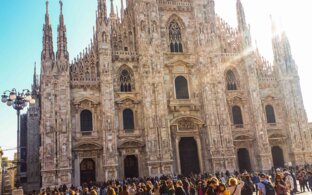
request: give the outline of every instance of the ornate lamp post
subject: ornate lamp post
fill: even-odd
[[[17,92],[17,91],[14,87],[11,91],[9,90],[4,91],[4,92],[1,99],[2,103],[6,103],[8,107],[9,106],[12,106],[17,112],[17,163],[19,163],[20,159],[20,111],[24,109],[27,105],[28,103],[32,105],[33,104],[35,104],[35,99],[32,99],[32,97],[30,91],[27,89],[22,90],[21,92]],[[17,181],[19,185],[20,173],[20,166],[17,166]],[[6,93],[9,93],[9,95],[6,95]]]

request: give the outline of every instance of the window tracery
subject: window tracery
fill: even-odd
[[[170,51],[172,52],[179,53],[183,52],[182,41],[182,36],[181,29],[179,25],[176,21],[172,21],[169,26],[169,33]]]
[[[124,67],[123,67],[119,73],[119,84],[120,92],[132,92],[134,89],[134,77],[132,72],[130,68],[126,66]]]
[[[226,75],[227,87],[228,90],[237,90],[237,81],[235,75],[233,71],[229,70]]]

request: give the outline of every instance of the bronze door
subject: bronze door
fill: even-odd
[[[279,168],[284,167],[284,159],[283,152],[281,148],[277,146],[273,146],[271,150],[273,159],[273,164],[275,168]]]
[[[251,166],[249,152],[246,148],[241,148],[238,150],[237,157],[238,155],[238,160],[239,170],[240,172],[244,172],[245,170],[249,172],[251,171]]]
[[[93,184],[96,180],[95,179],[95,162],[91,159],[85,159],[81,162],[80,167],[80,183],[82,184],[87,183],[88,185],[91,181]]]
[[[185,176],[189,176],[192,174],[196,174],[200,173],[199,159],[198,154],[197,144],[194,138],[192,137],[182,137],[179,143],[179,144],[180,166],[181,164],[181,174]]]
[[[125,178],[132,178],[137,177],[135,178],[139,177],[138,164],[138,160],[136,156],[134,155],[128,155],[124,160],[124,168]]]

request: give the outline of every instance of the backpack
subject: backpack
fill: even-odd
[[[275,195],[275,190],[274,187],[270,184],[272,183],[267,183],[261,182],[265,187],[266,191],[266,195]]]
[[[252,184],[253,183],[247,182],[246,181],[242,189],[241,190],[241,195],[252,195],[254,190]]]

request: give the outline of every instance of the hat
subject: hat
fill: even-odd
[[[263,173],[261,173],[259,174],[260,178],[265,178],[267,176]]]
[[[290,175],[290,172],[288,171],[284,171],[284,175]]]

